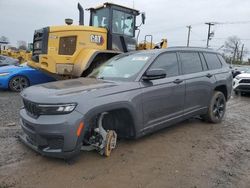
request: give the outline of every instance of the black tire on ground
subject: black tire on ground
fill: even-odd
[[[207,114],[203,116],[204,119],[209,122],[214,123],[220,123],[222,120],[224,116],[226,108],[226,101],[225,97],[223,93],[219,91],[215,91],[213,95],[210,103],[209,106]]]
[[[12,78],[9,82],[9,88],[11,91],[18,92],[22,91],[23,89],[29,86],[29,81],[26,77],[22,76],[16,76]]]

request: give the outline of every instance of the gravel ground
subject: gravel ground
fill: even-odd
[[[137,140],[129,141],[120,141],[117,148],[112,154],[110,158],[104,158],[100,156],[95,152],[83,152],[72,165],[61,160],[43,157],[37,154],[21,144],[16,137],[21,131],[18,122],[18,111],[22,104],[18,94],[0,90],[0,188],[17,187],[42,187],[98,187],[102,188],[109,187],[134,187],[138,188],[151,187],[188,187],[192,188],[205,187],[249,187],[250,183],[250,96],[246,96],[232,97],[228,104],[225,120],[220,124],[211,124],[203,122],[197,119],[192,119]]]

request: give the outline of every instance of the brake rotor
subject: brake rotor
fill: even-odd
[[[116,146],[117,136],[116,132],[112,130],[108,130],[107,133],[106,137],[106,141],[104,151],[104,155],[107,157],[109,157],[111,153],[112,150],[115,149]]]

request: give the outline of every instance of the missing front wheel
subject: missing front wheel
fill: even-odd
[[[88,151],[93,150],[97,150],[100,154],[105,156],[108,157],[110,156],[112,150],[115,149],[117,141],[117,135],[115,131],[113,130],[105,130],[103,127],[103,120],[104,116],[108,114],[107,112],[103,112],[105,113],[101,113],[98,119],[98,124],[97,122],[98,127],[94,129],[93,133],[90,137],[88,141],[89,146],[82,146],[82,149],[80,150]]]

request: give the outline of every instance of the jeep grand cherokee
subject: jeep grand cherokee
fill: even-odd
[[[198,115],[210,122],[217,123],[222,121],[226,108],[226,101],[230,98],[232,86],[232,73],[220,54],[210,49],[176,47],[167,49],[133,52],[122,54],[113,58],[94,70],[87,78],[83,78],[54,82],[31,87],[24,90],[21,94],[25,106],[20,111],[22,128],[25,134],[20,138],[24,143],[41,154],[49,156],[66,158],[74,156],[81,150],[88,150],[95,149],[104,155],[109,156],[111,151],[116,145],[117,136],[123,138],[137,138],[192,117]]]

